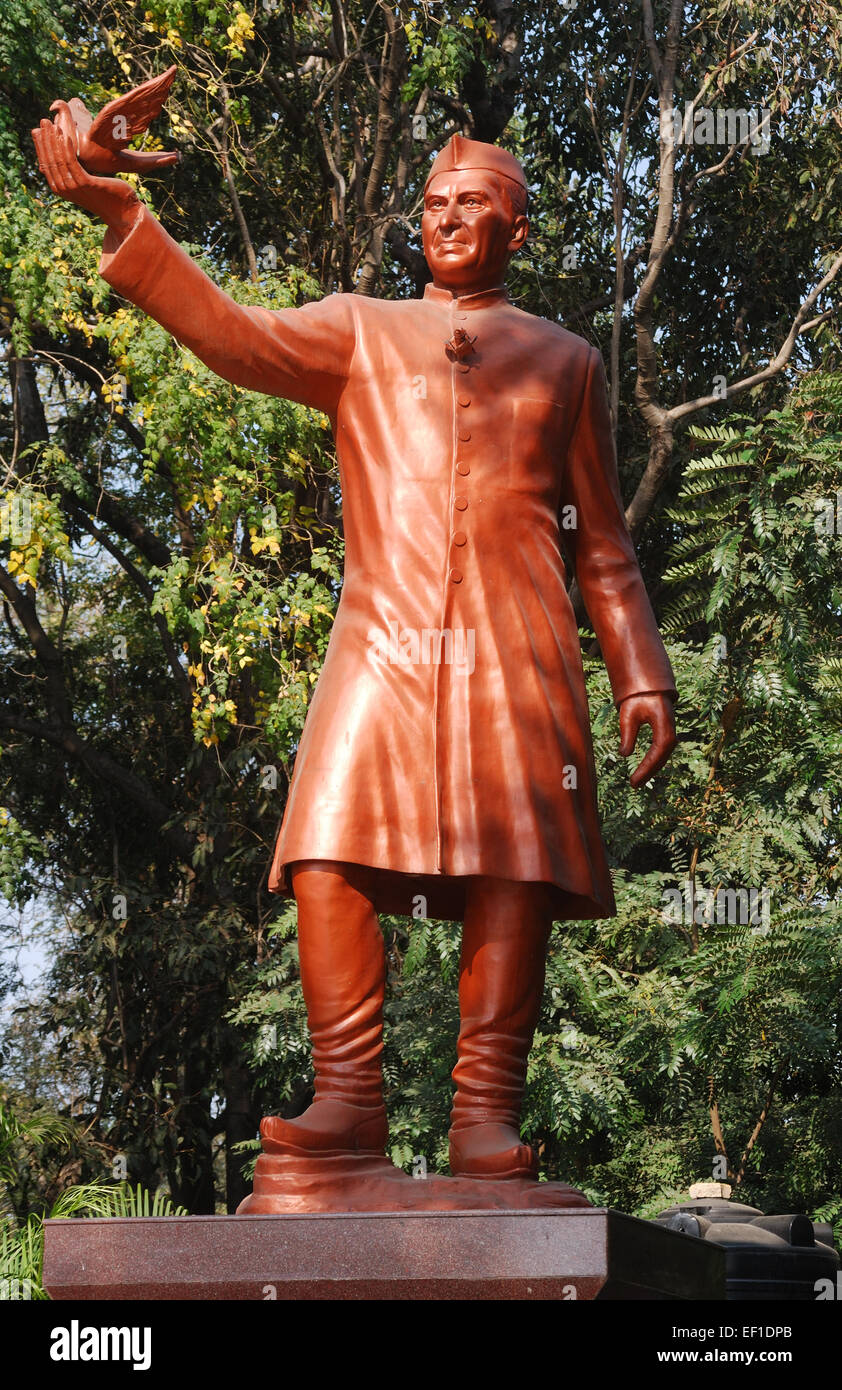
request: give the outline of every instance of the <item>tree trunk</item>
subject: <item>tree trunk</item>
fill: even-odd
[[[667,479],[672,463],[674,442],[671,421],[664,419],[650,434],[649,458],[642,477],[634,496],[626,511],[626,518],[633,540],[637,541],[658,495]]]
[[[191,1215],[214,1215],[216,1208],[216,1200],[213,1167],[212,1130],[209,1100],[203,1066],[194,1059],[185,1065],[185,1101],[181,1108],[178,1123],[179,1134],[178,1153],[180,1174],[174,1199],[187,1208]]]
[[[31,456],[20,460],[21,451],[36,443],[47,441],[49,436],[45,413],[38,388],[33,361],[29,358],[12,357],[9,362],[9,371],[12,394],[14,430],[13,470],[20,479],[26,477],[31,471],[34,460]]]
[[[242,1200],[251,1191],[251,1184],[243,1176],[242,1170],[248,1156],[232,1152],[234,1145],[255,1137],[258,1129],[259,1119],[254,1108],[247,1069],[235,1061],[225,1067],[223,1073],[226,1106],[225,1111],[225,1128],[226,1204],[228,1213],[234,1213]]]

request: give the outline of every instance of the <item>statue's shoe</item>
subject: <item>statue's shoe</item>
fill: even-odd
[[[358,1106],[349,1102],[325,1098],[315,1100],[302,1115],[291,1119],[274,1116],[263,1117],[260,1126],[263,1152],[304,1157],[315,1155],[334,1155],[351,1152],[383,1154],[388,1138],[388,1123],[384,1106]]]
[[[509,1125],[497,1122],[483,1122],[465,1128],[451,1129],[449,1136],[450,1169],[453,1175],[484,1179],[537,1179],[538,1173],[537,1157],[531,1146],[522,1143],[517,1130]]]

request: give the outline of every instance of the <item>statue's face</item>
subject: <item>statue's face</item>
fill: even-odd
[[[500,284],[509,258],[525,241],[528,229],[527,217],[515,214],[495,175],[491,171],[466,169],[436,175],[427,187],[422,223],[424,253],[436,285],[464,293]]]

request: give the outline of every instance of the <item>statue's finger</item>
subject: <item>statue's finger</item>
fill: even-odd
[[[152,170],[171,166],[180,162],[181,158],[180,153],[176,151],[152,152],[142,152],[131,151],[133,169],[147,169]]]
[[[78,132],[72,112],[67,102],[63,100],[56,100],[51,105],[50,110],[57,112],[54,124],[65,136],[73,147],[74,152],[78,152]]]
[[[50,145],[52,164],[56,174],[62,181],[63,186],[67,186],[68,182],[67,153],[67,144],[60,129],[54,126],[52,130]]]
[[[50,121],[42,119],[40,123],[40,134],[41,166],[52,189],[57,192],[61,191],[58,180],[59,176],[55,165],[54,150],[54,127]]]
[[[630,783],[635,789],[645,782],[657,771],[660,763],[654,742],[630,777]]]
[[[32,129],[30,133],[35,147],[38,166],[42,173],[44,172],[43,165],[43,158],[41,146],[40,129]]]
[[[632,732],[628,728],[621,738],[620,747],[620,753],[622,757],[626,758],[630,756],[635,748],[637,731]]]
[[[620,755],[627,758],[633,752],[642,720],[639,716],[630,710],[621,708],[620,717],[620,732],[621,736],[620,747]]]
[[[71,151],[73,142],[68,139],[61,125],[47,120],[42,120],[40,125],[45,145],[50,149],[54,162],[63,162],[67,151]]]
[[[674,718],[670,716],[665,706],[661,704],[655,714],[652,722],[653,736],[653,743],[663,755],[663,762],[668,758],[676,745],[677,741]]]
[[[62,191],[78,188],[79,181],[74,172],[75,159],[69,142],[60,129],[54,127],[51,145],[54,171],[61,182]]]
[[[54,143],[56,167],[60,172],[67,188],[78,188],[82,182],[81,171],[73,149],[72,143],[60,128],[54,127]]]
[[[675,737],[671,732],[666,736],[660,736],[655,732],[651,745],[642,761],[630,780],[632,785],[636,787],[653,776],[663,768],[669,759],[675,746]]]

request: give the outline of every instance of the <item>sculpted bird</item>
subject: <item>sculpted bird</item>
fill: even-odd
[[[54,102],[50,109],[57,112],[56,123],[70,142],[80,163],[91,174],[109,176],[122,172],[144,173],[177,163],[181,157],[178,152],[138,152],[127,149],[130,140],[145,131],[153,119],[161,112],[177,71],[174,65],[160,76],[150,79],[123,96],[109,102],[94,118],[79,98]]]

